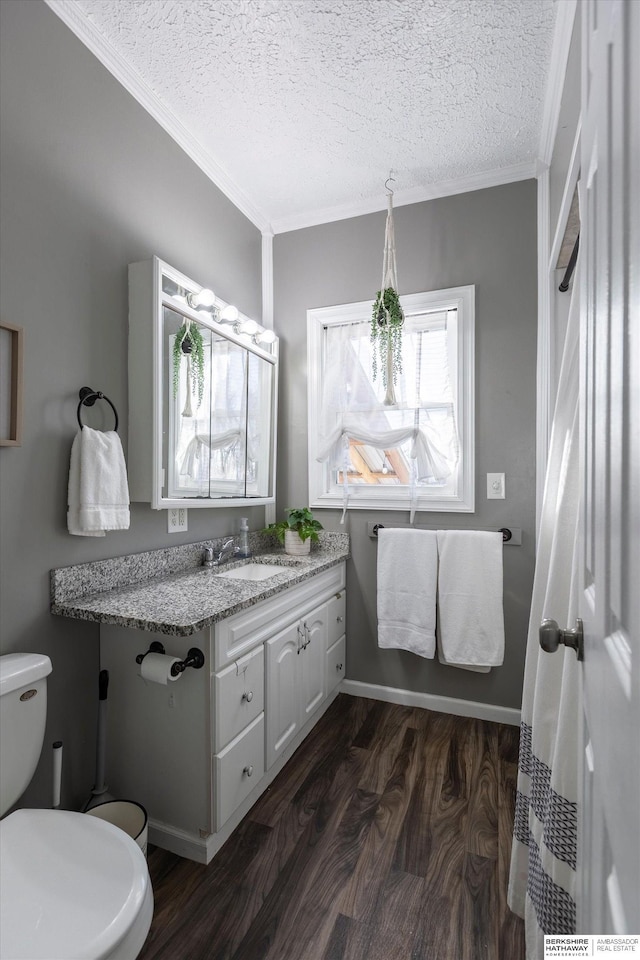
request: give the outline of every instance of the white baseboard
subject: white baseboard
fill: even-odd
[[[181,857],[203,864],[207,864],[207,845],[206,840],[194,834],[189,833],[173,826],[150,818],[148,825],[148,840],[149,844],[158,846]]]
[[[408,706],[413,706],[459,716],[469,717],[518,726],[520,726],[520,710],[490,704],[407,690],[345,679],[340,686],[340,693]]]

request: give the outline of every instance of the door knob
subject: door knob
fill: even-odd
[[[242,699],[247,701],[248,703],[252,701],[253,697],[253,692],[251,691],[245,691],[242,696]]]
[[[561,630],[554,619],[546,619],[541,622],[539,629],[539,642],[542,649],[546,652],[552,653],[556,651],[560,644],[573,648],[579,661],[584,660],[584,647],[583,624],[581,619],[576,619],[576,627],[572,630]]]
[[[253,774],[253,769],[254,771],[253,765],[248,764],[250,765],[245,766],[243,770],[243,772],[247,777],[251,777]]]

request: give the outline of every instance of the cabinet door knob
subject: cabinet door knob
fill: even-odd
[[[335,598],[339,600],[342,596],[342,594],[340,592],[335,594]]]
[[[249,765],[245,766],[243,770],[243,773],[247,775],[247,777],[251,777],[253,773],[253,766],[249,764]]]
[[[343,666],[343,664],[342,663],[338,663],[337,665],[336,663],[336,669],[339,673],[342,670]]]
[[[343,617],[338,615],[336,619],[338,623],[342,623],[343,621]]]
[[[251,691],[245,691],[242,696],[242,699],[247,701],[248,703],[252,701],[253,697],[253,692]]]

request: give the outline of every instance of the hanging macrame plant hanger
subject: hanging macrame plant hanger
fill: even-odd
[[[387,185],[394,178],[389,177],[386,182],[388,208],[386,223],[381,287],[374,304],[372,322],[372,339],[374,347],[373,374],[377,379],[377,359],[379,355],[383,383],[386,389],[384,405],[396,405],[394,385],[397,373],[401,372],[401,360],[402,326],[404,322],[404,314],[399,300],[392,200],[393,192]]]

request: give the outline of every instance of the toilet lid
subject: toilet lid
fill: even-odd
[[[17,810],[0,823],[0,956],[20,960],[99,960],[108,955],[132,927],[141,909],[150,880],[144,855],[133,839],[111,823],[77,813],[52,810]]]

